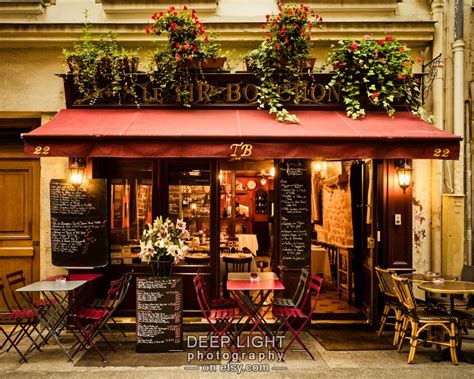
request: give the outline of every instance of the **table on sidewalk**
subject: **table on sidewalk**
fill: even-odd
[[[251,322],[253,324],[247,338],[250,338],[253,332],[258,331],[264,340],[267,342],[273,341],[271,348],[279,353],[278,346],[275,345],[275,336],[270,327],[265,320],[265,316],[268,311],[269,307],[264,311],[261,310],[266,300],[272,291],[279,290],[284,290],[284,287],[274,272],[262,272],[257,275],[258,280],[251,280],[251,273],[229,273],[227,284],[227,288],[238,303],[244,314],[247,315],[247,319],[236,333],[239,337]],[[250,295],[250,290],[258,295],[254,298]]]
[[[418,284],[418,287],[426,292],[449,295],[450,299],[450,312],[451,316],[455,317],[455,304],[454,299],[455,295],[465,294],[474,294],[474,282],[456,281],[446,281],[443,283],[435,283],[426,281]],[[458,341],[457,354],[458,360],[474,364],[474,358],[465,353],[459,346],[461,341]],[[444,360],[450,360],[450,354],[449,349],[445,349],[440,353],[432,357],[431,360],[436,362]]]
[[[65,328],[67,323],[67,317],[79,299],[79,294],[85,284],[102,276],[102,274],[72,274],[68,276],[57,275],[38,282],[33,283],[17,289],[18,292],[34,292],[41,293],[45,303],[41,306],[34,306],[37,312],[39,321],[42,327],[41,333],[46,332],[46,336],[43,336],[46,344],[51,337],[52,337],[71,361],[70,355],[58,337]],[[24,355],[26,356],[35,350],[35,345],[33,342]],[[76,340],[80,341],[74,332],[72,333]],[[38,335],[36,341],[41,337]]]

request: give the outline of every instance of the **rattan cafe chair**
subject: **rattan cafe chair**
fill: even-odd
[[[398,351],[400,352],[409,326],[411,327],[410,342],[410,349],[408,357],[408,363],[413,363],[417,347],[420,342],[424,342],[449,347],[451,356],[451,360],[454,365],[458,363],[456,348],[456,336],[457,330],[456,326],[457,320],[453,317],[442,311],[437,309],[428,309],[417,307],[415,300],[412,293],[408,279],[393,275],[392,278],[395,285],[394,289],[401,304],[404,312]],[[431,336],[431,328],[436,328],[442,333],[439,333],[439,339],[436,339]],[[443,337],[443,332],[447,332],[449,336],[449,342],[444,342]],[[427,335],[426,340],[420,337],[425,330]]]
[[[379,267],[375,267],[376,274],[378,279],[379,288],[384,299],[384,307],[380,322],[380,327],[378,332],[378,336],[381,336],[383,330],[387,322],[390,311],[394,311],[395,321],[395,327],[394,325],[395,332],[393,340],[393,346],[398,344],[401,326],[403,309],[394,290],[394,285],[391,272],[385,269]]]

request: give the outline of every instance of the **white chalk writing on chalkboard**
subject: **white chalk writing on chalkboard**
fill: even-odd
[[[137,278],[136,286],[137,290],[137,352],[144,352],[179,350],[182,349],[182,283],[181,279],[164,278],[156,279],[151,279]]]
[[[300,267],[309,264],[309,258],[310,238],[308,230],[310,219],[309,199],[310,193],[310,174],[308,161],[301,160],[291,160],[283,163],[280,167],[280,182],[279,186],[280,190],[280,244],[284,264],[289,266]]]

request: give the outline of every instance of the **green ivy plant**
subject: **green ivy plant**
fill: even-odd
[[[328,63],[332,65],[334,72],[328,87],[340,86],[346,110],[347,116],[356,119],[363,117],[365,113],[364,104],[370,103],[378,107],[383,107],[391,118],[395,113],[394,104],[404,104],[415,114],[421,116],[425,113],[421,105],[420,91],[418,79],[414,78],[413,71],[414,61],[410,55],[408,48],[394,37],[388,36],[382,39],[375,39],[367,35],[360,40],[349,40],[339,41],[337,46],[333,47],[328,57]]]
[[[291,123],[299,123],[298,118],[286,109],[282,101],[283,96],[292,98],[296,104],[300,99],[300,88],[301,76],[308,71],[306,64],[309,55],[311,44],[311,33],[314,25],[321,25],[323,19],[303,4],[290,4],[286,5],[279,3],[278,8],[278,13],[266,16],[266,23],[262,26],[266,33],[266,40],[256,49],[248,53],[246,57],[247,64],[255,74],[259,81],[257,101],[260,109],[268,108],[270,114],[275,114],[277,121]]]
[[[164,93],[176,92],[176,101],[186,107],[191,107],[189,86],[192,82],[205,81],[201,68],[202,64],[206,59],[217,58],[219,50],[218,45],[207,35],[205,25],[199,20],[195,10],[189,10],[185,5],[179,12],[173,5],[165,12],[155,13],[152,17],[152,21],[146,28],[146,33],[153,33],[159,36],[163,33],[168,33],[168,42],[165,48],[158,48],[153,57],[154,69],[152,76]]]
[[[87,14],[86,19],[83,25],[82,30],[81,43],[75,43],[71,50],[63,49],[63,57],[69,68],[75,86],[82,97],[82,101],[91,104],[95,104],[98,100],[108,96],[117,97],[120,103],[122,96],[130,95],[138,105],[138,97],[135,91],[135,80],[132,74],[137,71],[139,59],[136,52],[128,51],[118,45],[114,34],[110,32],[106,36],[101,36],[100,40],[96,42],[92,40],[90,28],[91,26],[87,19]]]

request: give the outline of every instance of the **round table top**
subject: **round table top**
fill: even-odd
[[[474,293],[474,282],[456,281],[445,281],[444,283],[436,284],[432,282],[422,282],[418,284],[418,287],[423,290],[434,293],[453,294],[469,294]]]
[[[421,273],[405,273],[398,276],[405,278],[406,278],[411,281],[417,283],[426,281],[425,279],[423,274]],[[457,279],[455,276],[447,275],[442,277],[446,280],[444,281],[453,281]],[[429,281],[427,281],[427,282],[431,282]]]

